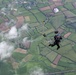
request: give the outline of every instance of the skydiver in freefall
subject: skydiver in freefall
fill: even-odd
[[[62,39],[62,37],[59,33],[58,31],[53,32],[55,33],[54,39],[54,43],[53,44],[49,44],[49,46],[53,47],[53,46],[57,45],[57,51],[60,47],[60,43]]]

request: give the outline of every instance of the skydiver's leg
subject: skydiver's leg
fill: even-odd
[[[59,43],[60,42],[56,43],[57,47],[57,51],[60,47]]]
[[[54,44],[50,44],[48,45],[52,47],[56,45],[56,42],[52,43]]]

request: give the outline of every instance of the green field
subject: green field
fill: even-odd
[[[0,75],[76,75],[76,6],[73,4],[76,4],[76,0],[62,0],[58,2],[58,0],[56,3],[56,0],[26,0],[26,3],[25,0],[18,0],[17,2],[14,0],[0,0],[0,11],[1,9],[0,18],[0,24],[6,24],[6,25],[9,29],[9,30],[5,30],[5,28],[4,26],[0,26],[0,38],[1,36],[0,42],[4,41],[12,43],[12,45],[14,45],[15,51],[18,47],[27,51],[24,55],[24,53],[16,52],[10,53],[12,54],[10,58],[6,58],[3,60],[1,60],[1,54],[0,57]],[[18,37],[15,39],[9,40],[6,38],[5,37],[6,34],[8,34],[12,26],[16,26],[17,23],[20,26],[26,25],[28,26],[24,28],[27,30],[21,30],[21,26],[20,28],[17,28]],[[58,51],[56,46],[53,47],[47,45],[54,42],[54,38],[53,38],[55,34],[54,33],[55,30],[59,30],[63,38],[60,43],[60,47],[61,47]],[[23,17],[23,19],[22,21],[19,17],[19,23],[17,19],[19,16]],[[58,8],[59,11],[57,12],[52,9],[57,8]],[[14,23],[12,21],[10,24],[11,19],[17,22]],[[6,15],[3,15],[2,12],[6,13]],[[46,36],[46,37],[43,36],[44,32]],[[49,10],[47,7],[48,5],[50,8]],[[69,32],[71,33],[70,35],[66,34],[69,33]],[[39,10],[42,8],[43,8],[43,10]],[[41,74],[36,74],[36,73],[40,73]],[[26,39],[24,40],[23,40],[24,38]],[[5,52],[8,53],[8,52],[9,51]],[[44,23],[42,22],[45,21]],[[7,24],[5,23],[9,23]],[[1,47],[0,49],[1,51]],[[16,10],[13,10],[14,9]],[[66,38],[65,36],[66,35]],[[27,40],[26,38],[27,37]]]

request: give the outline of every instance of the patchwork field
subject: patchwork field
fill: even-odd
[[[5,58],[5,60],[2,60],[1,53],[0,54],[0,75],[76,75],[76,0],[25,0],[0,0],[0,12],[1,10],[0,17],[0,43],[5,41],[9,43],[9,45],[13,45],[14,47],[14,49],[11,54],[12,55],[8,54]],[[58,30],[60,34],[61,34],[63,38],[60,44],[60,48],[61,47],[58,51],[56,48],[58,47],[54,46],[55,47],[48,46],[49,44],[54,42],[54,38],[53,38],[55,34],[54,33],[55,30]],[[13,26],[17,28],[12,32],[16,31],[18,34],[17,33],[17,38],[9,39],[8,40],[9,36],[5,37],[8,33],[13,33],[8,31],[13,27]],[[44,33],[46,36],[45,38],[43,35]],[[0,50],[2,50],[3,44],[2,47],[1,46]],[[8,53],[8,50],[5,52]],[[7,57],[10,56],[9,58]],[[7,30],[8,28],[9,30]],[[14,36],[16,36],[15,34]],[[8,49],[10,49],[9,47]],[[36,71],[38,72],[35,72]]]

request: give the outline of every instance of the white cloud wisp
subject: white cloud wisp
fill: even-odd
[[[8,44],[8,43],[4,41],[0,43],[0,60],[2,60],[6,58],[9,58],[11,56],[13,49],[14,51],[14,46]]]

